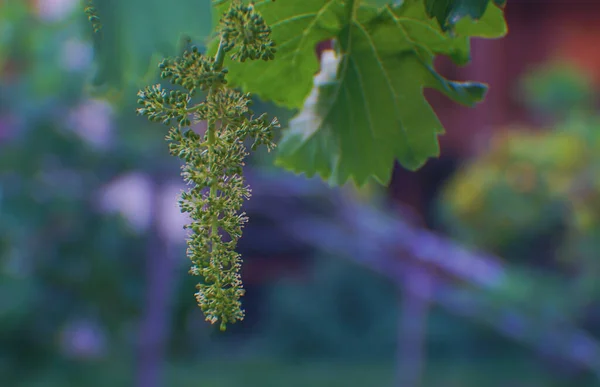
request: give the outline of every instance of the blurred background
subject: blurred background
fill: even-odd
[[[164,128],[135,115],[137,88],[157,79],[156,65],[162,55],[173,54],[187,44],[173,26],[187,19],[194,37],[209,33],[208,1],[181,0],[182,7],[170,11],[158,0],[96,1],[105,27],[94,35],[78,0],[0,0],[0,386],[14,387],[170,387],[297,386],[509,387],[600,386],[600,118],[597,101],[600,78],[599,24],[600,2],[566,0],[558,1],[509,0],[506,12],[510,33],[504,40],[474,40],[471,65],[459,69],[441,58],[437,68],[447,77],[488,82],[491,87],[485,102],[473,109],[461,107],[434,93],[427,94],[449,132],[442,139],[442,156],[415,173],[397,167],[390,187],[328,189],[319,179],[307,179],[272,167],[273,154],[254,153],[246,171],[254,195],[245,208],[251,219],[238,246],[244,261],[246,319],[222,332],[206,323],[193,297],[196,278],[189,277],[182,226],[186,220],[179,212],[176,197],[182,188],[178,160],[168,155]],[[294,113],[257,100],[255,110],[276,114],[284,124]]]

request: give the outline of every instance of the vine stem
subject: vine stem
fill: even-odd
[[[225,44],[224,39],[225,38],[221,37],[215,58],[214,70],[218,70],[222,69],[225,57]]]
[[[214,150],[214,146],[216,141],[216,133],[215,135],[216,127],[215,122],[209,119],[207,126],[207,146],[209,154],[209,158],[212,159]],[[216,199],[217,193],[216,181],[212,181],[210,189],[210,196],[211,200]],[[213,236],[218,233],[218,227],[216,215],[213,216],[212,223],[212,228],[211,232]],[[213,241],[211,244],[211,251],[212,251],[214,243]]]
[[[212,159],[214,148],[213,150],[216,140],[216,122],[212,120],[208,120],[207,127],[207,147],[209,151],[210,158]],[[214,71],[220,70],[223,66],[225,55],[225,42],[223,37],[221,37],[215,58]],[[213,181],[210,188],[210,199],[216,199],[217,193],[216,181]],[[215,235],[218,231],[218,226],[216,216],[212,220],[212,234]],[[213,85],[209,90],[209,95],[213,95],[217,89]]]
[[[215,120],[211,120],[209,119],[207,123],[207,137],[206,144],[209,154],[209,159],[213,160],[214,148],[216,141],[216,124]],[[225,55],[225,43],[223,37],[221,37],[215,58],[214,69],[216,71],[220,70],[223,66]],[[218,215],[214,214],[211,220],[212,227],[211,228],[211,237],[215,239],[215,235],[218,235]],[[217,188],[217,181],[213,180],[211,183],[209,197],[210,195],[210,200],[214,202],[218,195]],[[212,86],[209,90],[209,96],[212,96],[217,91],[218,87]],[[215,280],[215,286],[221,287],[218,276]],[[214,241],[211,241],[211,252],[214,252]],[[223,323],[219,329],[224,330],[224,326]],[[215,166],[211,166],[211,174],[213,173],[212,168]]]

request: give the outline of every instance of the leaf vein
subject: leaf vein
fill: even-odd
[[[373,125],[371,113],[369,108],[369,104],[367,99],[363,80],[362,75],[360,72],[359,67],[354,58],[351,55],[350,59],[351,63],[352,63],[356,73],[358,81],[361,91],[361,97],[369,125],[369,131],[374,142],[376,140],[375,131]]]
[[[318,14],[313,12],[314,13],[308,13],[296,15],[283,19],[271,24],[270,27],[272,28],[283,25],[284,24],[290,22],[304,19],[312,16],[316,16]]]
[[[301,40],[297,48],[294,52],[294,55],[292,59],[292,64],[295,65],[297,56],[300,52],[306,38],[309,34],[311,29],[315,26],[316,23],[319,19],[325,12],[330,5],[334,3],[334,0],[329,0],[325,6],[321,7],[317,13],[316,13],[315,17],[303,32],[301,38]]]
[[[364,27],[364,26],[357,21],[353,22],[364,35],[368,42],[377,60],[377,63],[381,70],[386,80],[386,83],[391,94],[394,100],[394,103],[396,107],[399,105],[399,97],[392,85],[392,80],[388,71],[383,64],[383,62],[377,50],[376,46],[368,32]],[[404,125],[402,123],[401,119],[397,119],[400,125],[401,132],[405,139],[407,146],[412,158],[416,156],[412,150],[408,142],[409,136]]]

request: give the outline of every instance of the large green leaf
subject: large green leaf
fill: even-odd
[[[279,145],[278,164],[294,171],[320,175],[332,184],[341,184],[352,178],[357,184],[364,184],[371,176],[384,185],[389,181],[393,165],[396,159],[406,168],[414,170],[423,165],[427,159],[439,155],[437,136],[445,130],[423,95],[423,88],[435,88],[461,104],[471,105],[483,98],[486,88],[482,84],[453,82],[439,76],[433,67],[434,54],[450,55],[460,63],[468,57],[468,36],[451,36],[442,31],[435,20],[428,18],[422,0],[405,0],[400,6],[388,7],[378,10],[362,6],[352,10],[349,21],[337,37],[341,55],[336,75],[321,76],[307,101],[302,112],[290,122],[290,126]],[[475,34],[489,29],[479,27],[475,21],[463,25],[462,32]],[[505,33],[505,28],[498,28],[497,35]]]
[[[444,79],[433,68],[434,55],[449,55],[456,63],[463,64],[469,60],[469,38],[473,36],[498,37],[506,32],[502,10],[491,6],[479,19],[467,18],[459,23],[451,35],[440,27],[436,19],[428,15],[424,0],[407,0],[383,7],[378,3],[349,0],[297,0],[279,1],[265,0],[255,3],[256,8],[272,28],[272,36],[279,48],[274,62],[237,63],[227,60],[226,65],[230,70],[229,83],[287,107],[304,107],[302,112],[292,121],[279,146],[277,164],[308,175],[319,174],[333,184],[341,184],[351,178],[361,185],[372,177],[382,183],[388,182],[395,158],[409,169],[418,169],[430,157],[438,156],[439,150],[437,135],[443,133],[443,127],[423,95],[423,88],[435,88],[462,104],[471,105],[483,98],[486,86],[480,84],[454,82]],[[340,58],[340,67],[326,78],[322,73],[310,96],[313,76],[320,69],[314,50],[318,42],[335,38]],[[215,0],[215,15],[222,14],[230,4],[231,0]],[[216,41],[210,50],[216,51]]]
[[[195,41],[201,41],[209,36],[212,28],[210,0],[175,0],[166,2],[159,0],[94,0],[103,28],[94,35],[98,69],[95,83],[106,85],[122,90],[130,84],[138,86],[152,82],[158,73],[157,64],[161,57],[175,55],[187,36]]]
[[[239,63],[226,59],[226,66],[231,70],[228,79],[231,85],[254,93],[263,99],[268,100],[289,108],[301,108],[311,89],[313,75],[320,69],[315,53],[315,48],[318,43],[329,39],[338,38],[343,29],[351,23],[352,15],[347,11],[350,4],[355,2],[348,0],[289,0],[283,1],[263,0],[255,2],[255,7],[263,16],[272,29],[272,37],[278,47],[275,62],[264,62],[260,61]],[[446,45],[439,53],[450,55],[457,64],[465,64],[469,58],[468,36],[494,37],[503,35],[506,31],[502,12],[499,8],[494,12],[486,12],[485,16],[478,14],[476,19],[483,17],[484,20],[461,20],[460,31],[456,31],[456,35],[464,38],[452,40],[441,40],[437,38],[442,31],[427,14],[424,7],[420,6],[415,15],[408,15],[427,28],[416,33],[417,37],[422,32],[427,35],[435,34],[437,42]],[[368,0],[361,3],[361,18],[366,15],[375,16],[374,12],[385,3],[399,3],[398,1]],[[231,0],[213,0],[215,24],[231,3]],[[218,42],[214,40],[210,52],[215,54]],[[466,14],[454,14],[455,17],[469,16]],[[421,5],[426,0],[418,0]],[[429,48],[437,52],[435,47]]]
[[[435,88],[460,103],[470,105],[482,99],[486,90],[482,84],[450,82],[435,72],[432,62],[435,53],[453,53],[457,38],[449,38],[430,20],[421,18],[425,11],[421,0],[406,0],[401,6],[385,8],[375,13],[370,9],[358,8],[352,11],[352,20],[341,32],[338,38],[342,54],[336,76],[320,81],[301,113],[293,119],[279,146],[278,164],[298,172],[304,172],[309,176],[317,173],[334,184],[341,184],[351,178],[358,184],[363,184],[371,177],[384,184],[388,183],[395,158],[408,169],[418,169],[430,157],[437,156],[439,152],[437,137],[444,129],[423,95],[424,87]]]

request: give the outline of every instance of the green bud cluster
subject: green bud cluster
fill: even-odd
[[[182,56],[176,60],[167,58],[160,63],[161,75],[162,79],[169,79],[173,84],[181,86],[189,90],[192,96],[198,88],[204,92],[211,87],[226,84],[227,69],[224,68],[216,69],[214,58],[206,57],[200,53],[196,47],[192,47],[190,52],[186,51]]]
[[[187,93],[177,90],[172,90],[168,92],[163,89],[159,83],[146,89],[138,93],[138,103],[144,107],[137,109],[138,114],[147,116],[148,119],[153,122],[160,122],[166,125],[170,124],[172,120],[176,120],[180,126],[189,126],[191,123],[188,117],[187,108],[191,101],[191,96]]]
[[[243,178],[244,160],[248,154],[245,144],[246,139],[253,140],[252,149],[264,144],[270,151],[274,146],[273,130],[279,127],[278,119],[269,119],[266,114],[255,117],[251,107],[251,95],[226,88],[227,71],[223,66],[223,55],[235,47],[239,48],[231,59],[273,59],[274,45],[269,38],[269,30],[264,21],[253,8],[242,5],[235,0],[221,22],[220,44],[215,58],[207,58],[195,48],[179,57],[164,60],[159,66],[163,78],[185,90],[166,91],[159,85],[149,86],[138,93],[140,107],[137,112],[152,121],[171,126],[166,137],[171,154],[183,160],[182,178],[191,187],[181,195],[179,203],[181,211],[189,214],[192,222],[184,227],[189,230],[187,255],[193,263],[189,273],[203,278],[197,286],[196,299],[207,320],[213,323],[219,321],[222,330],[226,325],[243,319],[244,315],[240,300],[244,293],[240,276],[241,257],[235,250],[247,217],[241,210],[244,201],[250,198],[251,192]],[[206,100],[194,104],[192,98],[198,89],[207,91]],[[201,135],[190,126],[199,122],[207,122],[207,131]]]
[[[245,5],[240,2],[234,2],[228,11],[221,20],[221,36],[224,41],[224,49],[227,53],[236,45],[238,49],[236,53],[232,55],[232,59],[243,62],[247,59],[258,60],[256,59],[272,60],[276,51],[274,42],[270,39],[271,29],[265,22],[261,15],[255,11],[253,4]]]

